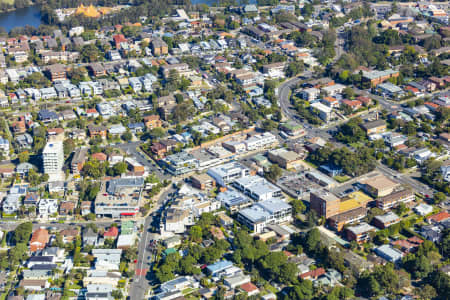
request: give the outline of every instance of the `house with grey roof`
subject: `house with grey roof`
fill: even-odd
[[[88,227],[90,228],[84,228],[83,233],[82,231],[83,245],[96,245],[97,243],[98,238],[98,234],[92,230],[92,228]]]

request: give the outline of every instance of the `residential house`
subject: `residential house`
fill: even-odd
[[[35,252],[44,249],[47,245],[49,241],[49,234],[47,230],[42,228],[40,228],[33,232],[32,236],[31,237],[29,245],[30,249],[31,252]]]
[[[64,243],[71,243],[78,237],[80,233],[79,229],[75,228],[71,229],[60,230],[60,235],[61,236]]]
[[[71,201],[64,201],[60,203],[59,212],[60,215],[63,216],[72,215],[74,214],[75,206],[75,202]]]
[[[93,229],[89,227],[85,227],[83,230],[82,235],[83,245],[97,245],[98,235],[97,233],[93,231]]]

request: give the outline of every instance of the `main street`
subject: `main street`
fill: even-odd
[[[291,92],[292,90],[302,79],[298,77],[294,77],[282,83],[278,88],[279,103],[282,111],[283,115],[290,120],[296,123],[302,123],[297,119],[297,115],[294,108],[292,106],[290,100]]]
[[[153,239],[154,233],[152,233],[152,224],[159,216],[161,212],[160,210],[165,204],[170,194],[175,191],[171,185],[169,188],[160,195],[150,213],[144,221],[144,229],[138,245],[138,256],[136,266],[136,271],[131,285],[129,291],[130,300],[138,300],[145,299],[146,293],[149,287],[149,279],[147,274],[151,269],[154,257],[152,252],[148,249],[149,242]]]

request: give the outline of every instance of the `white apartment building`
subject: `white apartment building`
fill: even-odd
[[[108,103],[104,102],[105,103],[100,103],[96,105],[96,108],[102,117],[107,118],[112,117],[110,116],[116,115],[116,113],[112,106]]]
[[[64,163],[64,158],[63,143],[60,141],[55,141],[53,142],[48,142],[44,148],[42,155],[43,157],[43,161],[44,173],[49,174],[61,173]]]
[[[39,217],[42,218],[47,218],[58,211],[58,203],[57,199],[41,199],[39,202],[38,207]]]
[[[246,143],[247,151],[251,151],[261,149],[275,144],[278,143],[278,142],[276,138],[272,133],[268,132],[264,132],[263,134],[255,135],[250,137],[246,140],[244,141],[245,145]]]
[[[287,203],[281,200],[275,199],[268,200],[256,203],[252,206],[244,209],[239,212],[237,218],[239,222],[246,226],[251,230],[256,233],[261,233],[267,225],[272,224],[278,224],[286,222],[290,222],[292,219],[292,207]]]
[[[216,167],[210,168],[206,173],[215,180],[217,184],[221,186],[225,186],[235,180],[250,175],[250,170],[242,165],[236,162],[231,162],[226,164],[220,165]]]
[[[233,182],[234,187],[243,193],[256,201],[262,201],[269,200],[273,198],[278,198],[282,197],[281,189],[279,188],[262,177],[258,176],[246,176],[248,177],[243,177]]]

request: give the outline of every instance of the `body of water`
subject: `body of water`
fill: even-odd
[[[27,25],[32,26],[37,28],[41,24],[40,6],[30,6],[32,7],[23,8],[15,10],[10,12],[0,13],[0,27],[2,27],[9,32],[12,28],[17,27],[24,27]]]

